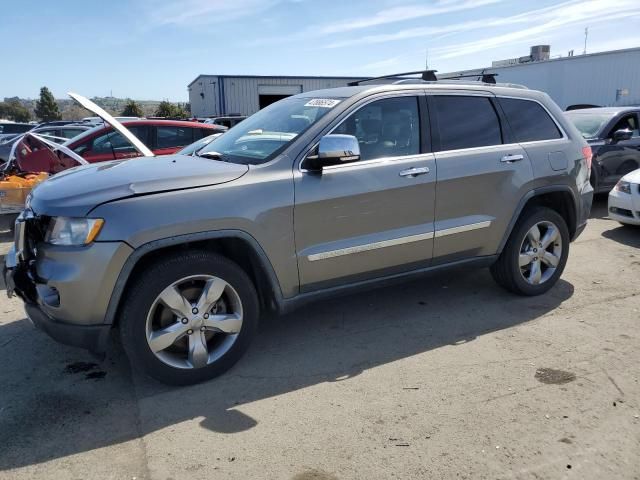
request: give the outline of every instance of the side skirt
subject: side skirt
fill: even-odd
[[[365,291],[397,284],[439,272],[443,270],[452,269],[458,267],[489,267],[497,260],[498,255],[477,257],[419,269],[357,282],[301,294],[295,297],[287,299],[282,299],[279,303],[279,313],[284,314],[295,310],[306,304],[324,299],[353,294],[358,292]]]

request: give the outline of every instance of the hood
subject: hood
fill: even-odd
[[[70,169],[60,173],[41,183],[33,191],[29,200],[30,206],[35,213],[53,216],[83,216],[96,206],[103,203],[135,196],[175,190],[215,185],[232,181],[244,175],[249,169],[248,165],[233,164],[192,156],[173,155],[158,157],[142,157],[134,159],[97,163]]]

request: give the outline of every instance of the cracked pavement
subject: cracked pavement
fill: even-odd
[[[640,474],[640,330],[640,230],[626,229],[606,218],[606,198],[597,198],[588,228],[572,246],[567,268],[559,284],[543,297],[523,298],[507,294],[493,283],[487,270],[458,270],[379,290],[310,305],[285,317],[265,319],[250,351],[228,374],[207,383],[187,388],[165,387],[132,371],[116,342],[107,360],[101,363],[82,351],[57,344],[26,322],[19,300],[0,298],[0,415],[0,479],[76,478],[91,479],[282,479],[303,480],[409,478],[523,478],[638,479]]]

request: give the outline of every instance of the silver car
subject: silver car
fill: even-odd
[[[5,276],[9,291],[19,294],[33,323],[61,342],[104,353],[110,333],[116,328],[132,364],[157,380],[172,384],[189,384],[209,379],[229,369],[246,351],[264,311],[286,312],[308,301],[458,265],[489,267],[497,283],[519,295],[539,295],[552,288],[564,270],[571,242],[585,229],[593,194],[589,179],[591,152],[581,135],[545,93],[519,88],[459,81],[346,87],[304,93],[277,102],[243,121],[193,156],[180,155],[93,164],[65,171],[35,188],[16,226],[16,246],[6,257]]]

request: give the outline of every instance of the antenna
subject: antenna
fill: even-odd
[[[429,70],[428,57],[428,48],[426,49],[425,62],[425,70]]]
[[[587,47],[588,31],[588,27],[585,27],[584,36],[584,49],[583,54],[586,55],[587,53]]]

